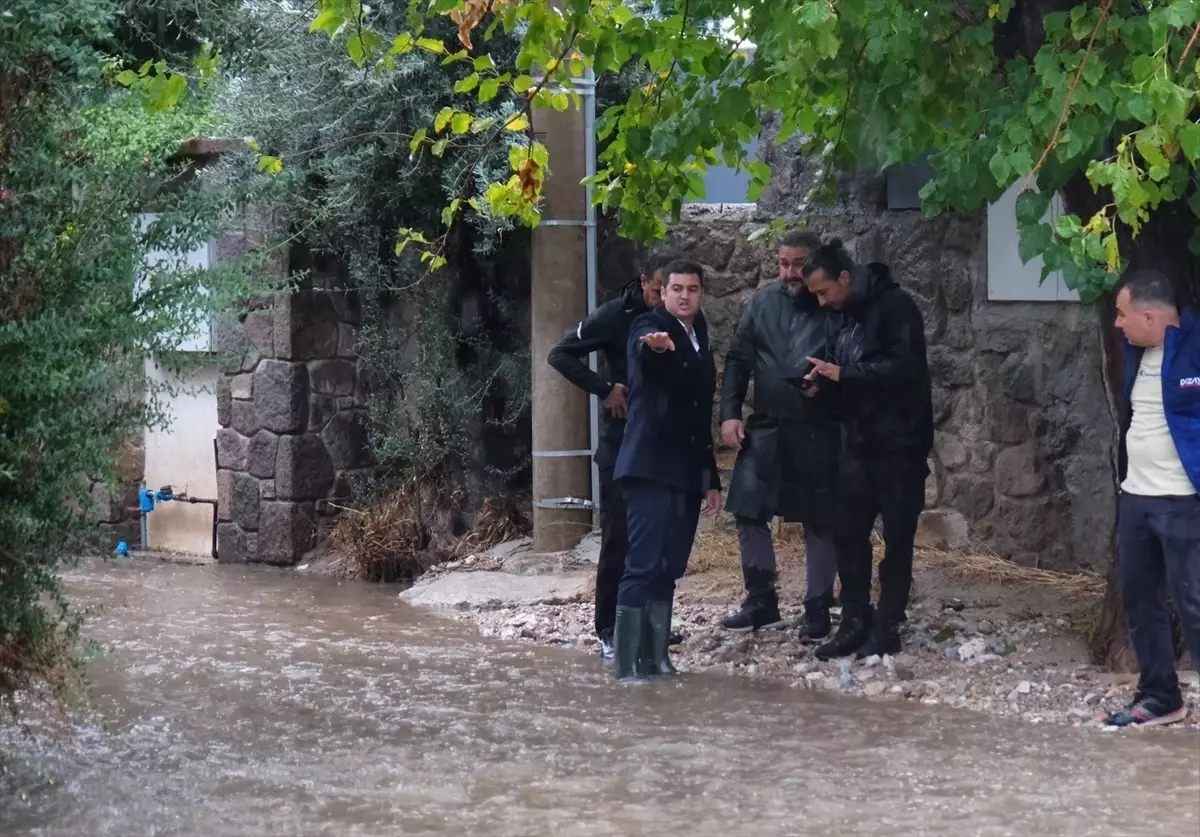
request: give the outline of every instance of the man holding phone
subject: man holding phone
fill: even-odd
[[[807,568],[806,614],[798,630],[801,639],[819,639],[830,633],[830,608],[837,564],[830,525],[840,434],[834,399],[825,396],[815,397],[816,387],[808,375],[814,367],[806,358],[822,353],[830,320],[839,318],[835,312],[823,310],[804,285],[801,267],[822,241],[812,232],[790,231],[777,241],[780,281],[761,288],[746,306],[726,359],[721,404],[721,442],[738,453],[727,497],[727,509],[736,516],[746,597],[739,611],[723,620],[725,628],[739,633],[781,626],[776,585],[776,562],[770,525],[774,516],[804,524]],[[743,407],[752,378],[754,382],[753,413],[743,422]]]

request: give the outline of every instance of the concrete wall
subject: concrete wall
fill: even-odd
[[[151,360],[146,360],[146,377],[152,383],[169,384],[177,393],[167,399],[167,407],[173,420],[167,429],[148,429],[144,435],[144,478],[151,489],[171,485],[177,494],[186,492],[190,497],[217,498],[217,478],[213,447],[217,425],[216,387],[221,374],[215,363],[189,370],[180,377],[172,375]],[[205,555],[212,555],[212,505],[167,502],[158,504],[147,520],[148,544],[150,550]]]

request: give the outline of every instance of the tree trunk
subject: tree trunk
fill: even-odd
[[[1190,254],[1188,240],[1197,222],[1185,200],[1160,206],[1135,240],[1126,228],[1120,233],[1122,253],[1131,269],[1153,267],[1163,271],[1174,280],[1180,305],[1195,307],[1200,294],[1200,261]],[[1135,670],[1136,664],[1125,629],[1123,608],[1116,577],[1116,533],[1115,528],[1110,543],[1105,591],[1090,639],[1090,647],[1096,663],[1117,670]],[[1112,463],[1113,497],[1119,497],[1117,446],[1119,439],[1119,407],[1123,384],[1120,334],[1115,327],[1115,300],[1110,292],[1095,303],[1099,320],[1102,372],[1109,411],[1113,421],[1113,454]],[[1062,191],[1067,210],[1086,220],[1111,199],[1108,195],[1095,193],[1083,174],[1079,174]],[[1177,654],[1182,654],[1183,640],[1179,626],[1172,614]]]

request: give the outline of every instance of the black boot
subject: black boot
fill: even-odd
[[[775,572],[767,570],[742,568],[747,591],[747,596],[740,611],[723,619],[723,627],[732,632],[741,633],[780,627],[783,623],[778,608],[778,600],[775,585]]]
[[[894,620],[883,618],[877,618],[869,639],[856,653],[858,660],[873,656],[895,655],[901,652],[901,643],[897,625]]]
[[[678,674],[677,670],[670,661],[668,650],[670,644],[672,608],[673,603],[669,601],[652,601],[648,603],[646,611],[650,637],[651,658],[649,667],[645,669],[649,674],[669,675]]]
[[[797,638],[802,641],[823,639],[829,635],[831,627],[830,605],[828,596],[821,596],[804,600],[804,616],[797,629]]]
[[[872,613],[869,608],[860,614],[844,613],[840,626],[833,639],[818,648],[815,652],[816,658],[823,661],[854,655],[871,638]]]
[[[641,608],[618,606],[616,612],[616,620],[613,643],[616,679],[620,681],[645,679],[645,671],[642,664],[643,647],[645,628],[645,610]]]

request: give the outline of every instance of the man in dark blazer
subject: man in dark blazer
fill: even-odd
[[[617,592],[623,574],[628,543],[624,497],[613,475],[616,459],[624,433],[627,404],[627,344],[633,320],[660,305],[664,266],[681,257],[676,251],[656,250],[647,258],[640,277],[629,282],[618,297],[600,305],[561,340],[549,353],[548,363],[574,385],[600,399],[600,433],[594,457],[599,472],[601,509],[601,546],[597,565],[594,622],[602,657],[611,659]],[[600,354],[604,362],[600,371],[588,367],[587,360],[592,351]]]
[[[625,570],[618,593],[614,646],[617,679],[640,679],[650,674],[672,674],[675,670],[667,657],[675,585],[685,572],[701,510],[713,516],[720,510],[720,483],[714,456],[711,423],[716,371],[701,310],[704,272],[694,261],[678,260],[664,269],[663,305],[633,321],[627,355],[629,387],[627,425],[614,472],[625,494],[629,540]]]

